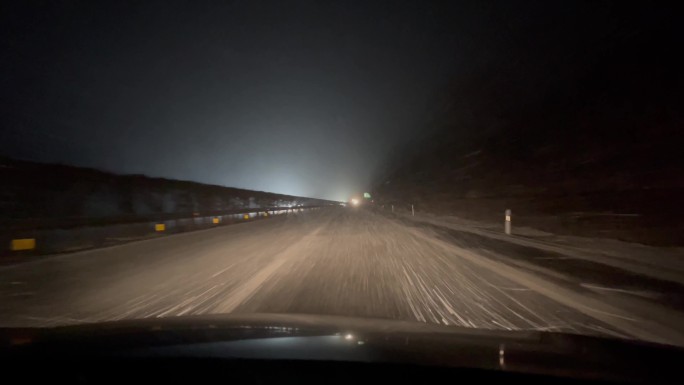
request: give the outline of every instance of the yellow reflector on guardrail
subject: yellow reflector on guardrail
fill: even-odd
[[[16,251],[26,250],[30,250],[35,249],[35,243],[36,245],[35,239],[13,239],[11,242],[11,250]]]
[[[165,224],[155,224],[155,231],[159,232],[164,231],[165,231]]]
[[[246,220],[250,218],[249,214],[244,214],[243,218]]]
[[[219,219],[218,217],[214,217],[212,220],[213,224],[217,224],[219,223]]]

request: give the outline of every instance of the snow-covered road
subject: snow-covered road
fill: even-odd
[[[520,330],[542,330],[617,336],[681,343],[679,332],[605,301],[588,289],[575,291],[541,274],[503,262],[486,248],[465,247],[438,234],[429,227],[414,226],[369,210],[345,208],[329,208],[274,217],[270,219],[153,239],[108,248],[63,255],[0,268],[0,326],[42,326],[136,318],[215,313],[303,313],[397,319],[478,328]]]

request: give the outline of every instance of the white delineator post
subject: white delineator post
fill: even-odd
[[[391,205],[391,211],[394,212],[394,207],[395,206]]]
[[[412,212],[412,216],[415,216],[414,207],[413,203],[411,206]]]
[[[510,235],[511,235],[511,211],[512,210],[508,209],[506,210],[505,211],[505,234]]]

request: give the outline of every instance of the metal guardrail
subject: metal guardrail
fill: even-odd
[[[86,218],[68,218],[58,222],[44,223],[42,228],[30,227],[31,221],[22,221],[21,226],[0,228],[0,242],[5,245],[0,250],[1,262],[10,262],[14,256],[17,262],[30,255],[41,255],[108,246],[156,236],[156,234],[172,234],[215,227],[228,224],[268,218],[275,215],[333,206],[336,205],[315,205],[310,206],[254,208],[247,208],[187,214],[159,215],[131,218],[115,218],[118,220],[104,223],[90,221]],[[46,227],[49,223],[55,227]]]
[[[161,222],[170,220],[200,217],[222,216],[227,215],[260,212],[268,212],[299,209],[307,209],[333,206],[335,205],[310,205],[308,206],[265,207],[255,208],[239,208],[228,210],[223,210],[177,213],[158,213],[146,215],[128,215],[113,217],[78,217],[56,218],[32,218],[10,219],[0,219],[0,232],[28,230],[65,229],[89,226],[103,226],[117,224],[144,223],[145,222]]]

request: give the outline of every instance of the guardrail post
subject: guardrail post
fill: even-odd
[[[512,210],[508,209],[506,210],[505,211],[505,234],[510,235],[511,235],[511,211]]]

